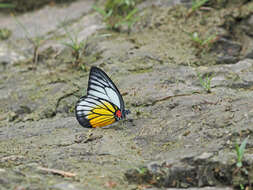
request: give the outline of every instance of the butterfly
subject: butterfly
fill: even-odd
[[[75,107],[76,117],[80,125],[84,127],[91,128],[103,127],[111,124],[117,121],[125,118],[130,112],[129,110],[125,110],[124,102],[122,96],[116,86],[103,70],[96,67],[92,67],[90,71],[88,84],[87,95],[80,98]]]

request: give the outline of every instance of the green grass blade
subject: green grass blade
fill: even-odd
[[[241,160],[242,158],[243,157],[246,146],[248,139],[248,137],[245,139],[244,140],[240,146],[239,150],[241,155]]]
[[[241,144],[239,148],[239,146],[236,142],[235,146],[237,157],[237,161],[236,165],[239,169],[240,168],[244,165],[242,165],[242,161],[244,154],[244,153],[248,139],[248,136]]]
[[[15,8],[17,6],[13,4],[2,3],[0,3],[0,8]]]
[[[129,20],[130,19],[137,13],[138,9],[136,8],[132,10],[125,18],[125,20]]]
[[[192,8],[193,12],[194,11],[198,9],[210,0],[197,0],[193,3]]]
[[[94,5],[93,8],[93,9],[103,16],[106,17],[107,17],[107,16],[106,12],[102,9]]]

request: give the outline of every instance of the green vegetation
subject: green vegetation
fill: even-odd
[[[236,143],[235,146],[237,157],[236,167],[237,167],[234,172],[235,175],[238,171],[244,172],[243,173],[243,175],[249,175],[248,171],[244,166],[243,168],[243,164],[242,162],[243,158],[247,143],[248,139],[248,137],[245,139],[244,139],[240,146]],[[245,189],[245,186],[243,182],[239,184],[239,186],[241,190],[244,190],[248,188],[246,187]]]
[[[216,35],[216,34],[211,35],[205,39],[200,38],[198,33],[196,32],[195,32],[191,34],[188,34],[196,47],[201,48],[205,47],[206,48],[211,47],[209,46],[213,43],[217,36]]]
[[[197,10],[201,8],[199,7],[201,7],[209,1],[210,0],[196,0],[192,2],[192,7],[191,8],[192,12],[196,11]]]
[[[5,28],[1,28],[3,29],[0,29],[0,40],[5,40],[9,38],[11,34],[11,31]]]
[[[188,17],[192,15],[191,14],[197,11],[198,10],[210,0],[195,0],[192,2],[192,6],[189,12],[188,13]]]
[[[135,0],[107,0],[104,9],[100,8],[96,6],[93,7],[97,12],[103,16],[104,20],[107,24],[108,28],[116,31],[120,31],[120,30],[123,26],[127,26],[128,31],[129,33],[131,29],[134,24],[138,19],[138,17],[136,17],[138,10],[139,9],[135,8],[136,2]]]
[[[237,155],[237,162],[236,164],[237,168],[241,168],[243,166],[242,161],[244,154],[244,153],[248,139],[248,136],[241,144],[239,148],[239,146],[236,142],[235,147]]]
[[[136,168],[136,169],[140,175],[145,175],[148,171],[149,170],[145,167],[141,167],[143,168]]]
[[[68,47],[72,50],[72,58],[73,56],[72,64],[74,65],[78,65],[82,70],[86,71],[86,67],[84,63],[82,63],[81,58],[81,56],[83,52],[86,45],[86,41],[79,41],[78,38],[77,34],[73,34],[67,30],[66,26],[65,29],[64,27],[68,40],[69,38],[69,42],[63,42],[64,45]]]
[[[199,79],[201,85],[207,93],[211,93],[211,85],[212,75],[208,76],[210,75],[206,75],[205,79],[203,79],[203,78],[199,72],[197,72],[197,75]]]
[[[26,39],[33,45],[33,59],[32,59],[34,64],[37,64],[38,60],[39,52],[39,47],[41,46],[43,39],[44,38],[38,37],[32,38],[31,34],[28,31],[24,25],[17,19],[15,15],[13,15],[14,18],[19,26],[24,30]]]
[[[0,3],[0,8],[14,8],[16,6],[14,4],[8,3]]]

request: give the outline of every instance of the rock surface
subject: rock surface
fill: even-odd
[[[43,37],[43,42],[39,46],[37,65],[32,62],[34,46],[25,39],[24,32],[10,15],[0,16],[1,27],[11,29],[12,35],[0,45],[0,189],[51,189],[68,190],[123,189],[127,190],[138,189],[178,189],[182,188],[210,190],[229,189],[242,185],[246,186],[253,182],[252,154],[253,94],[253,59],[249,56],[245,56],[252,40],[251,35],[246,28],[238,27],[233,35],[241,28],[250,44],[243,43],[246,38],[228,38],[230,30],[224,26],[238,18],[242,19],[241,24],[251,23],[252,12],[247,12],[247,7],[252,7],[252,1],[234,9],[227,8],[213,9],[206,11],[199,10],[189,16],[187,8],[174,1],[168,4],[167,1],[144,1],[141,5],[140,18],[129,35],[124,33],[115,33],[106,29],[106,25],[100,16],[92,10],[93,1],[77,1],[65,7],[45,7],[37,11],[26,13],[17,17],[29,31],[32,37]],[[88,70],[92,66],[97,66],[103,69],[117,85],[124,98],[126,106],[131,112],[127,119],[106,128],[89,130],[80,126],[74,116],[74,107],[77,100],[86,93],[88,74],[83,68],[73,64],[72,50],[62,43],[70,41],[69,34],[76,35],[79,42],[85,42],[81,62]],[[201,37],[207,37],[218,27],[222,38],[215,39],[211,47],[197,45],[189,35],[197,29]],[[243,160],[243,169],[236,168],[237,161],[235,143],[240,143],[249,136]],[[56,170],[56,172],[39,170],[41,167]],[[68,23],[65,28],[60,23],[64,21]],[[244,9],[243,15],[235,14]],[[210,80],[210,90],[206,80]],[[76,176],[67,176],[68,172]],[[48,18],[53,17],[54,23]],[[218,61],[221,54],[222,62]],[[42,15],[42,20],[36,18]],[[39,28],[38,34],[35,28]],[[233,15],[232,21],[229,16]]]

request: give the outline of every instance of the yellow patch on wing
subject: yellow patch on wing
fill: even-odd
[[[114,113],[116,111],[112,105],[110,103],[106,102],[104,104],[97,106],[94,108],[92,110],[87,117],[89,119],[90,125],[94,128],[99,127],[103,127],[111,124],[115,122]]]
[[[109,111],[110,110],[114,113],[116,111],[112,105],[108,102],[104,102],[105,105],[104,106],[103,104],[99,106],[107,110],[108,110],[109,107]]]
[[[104,116],[100,116],[96,118],[90,120],[90,123],[93,128],[99,127],[103,127],[111,124],[115,122],[115,118],[113,117]]]

